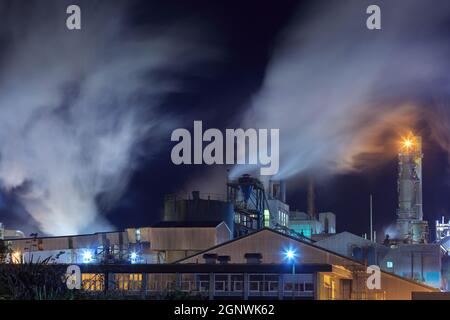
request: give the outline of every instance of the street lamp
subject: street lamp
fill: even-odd
[[[89,263],[93,261],[93,255],[91,251],[90,250],[86,250],[82,253],[83,263]]]
[[[134,250],[130,255],[130,261],[132,264],[136,264],[138,261],[139,256],[138,255]]]
[[[295,266],[297,254],[295,250],[296,249],[289,248],[284,252],[285,258],[289,261],[287,262],[292,262],[292,299],[294,299],[295,293],[295,285],[296,281],[295,276]]]
[[[294,276],[295,272],[295,259],[297,255],[296,251],[293,249],[287,249],[285,252],[285,258],[290,262],[292,262],[292,273]]]

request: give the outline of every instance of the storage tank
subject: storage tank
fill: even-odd
[[[232,232],[234,232],[234,213],[232,203],[225,200],[223,196],[211,194],[202,194],[198,191],[193,191],[191,196],[181,194],[169,195],[165,197],[164,214],[163,221],[215,221],[224,221]]]

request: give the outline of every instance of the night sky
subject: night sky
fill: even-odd
[[[436,132],[435,127],[447,128],[448,91],[450,82],[445,76],[446,65],[436,62],[436,67],[431,66],[436,51],[445,56],[447,45],[416,56],[410,51],[384,46],[385,37],[391,40],[390,28],[395,29],[395,35],[418,50],[435,40],[439,43],[449,39],[448,20],[443,19],[422,33],[409,32],[406,25],[393,23],[394,16],[402,10],[383,13],[383,29],[376,34],[365,29],[367,1],[343,1],[361,16],[349,26],[350,33],[340,33],[328,25],[331,12],[339,2],[317,1],[180,1],[169,0],[156,3],[149,1],[137,1],[122,8],[129,33],[138,32],[150,38],[168,30],[175,30],[176,35],[185,24],[202,36],[196,36],[189,53],[208,54],[208,58],[182,67],[161,68],[152,73],[145,84],[149,86],[176,78],[177,89],[168,88],[155,103],[152,95],[139,94],[139,105],[145,106],[152,101],[152,114],[144,112],[143,120],[154,123],[154,129],[132,144],[132,160],[127,161],[127,183],[113,192],[116,196],[111,201],[108,187],[92,191],[98,211],[115,228],[150,225],[159,219],[163,209],[164,195],[199,188],[201,192],[221,192],[225,190],[226,170],[232,168],[223,166],[175,166],[170,160],[170,151],[174,144],[170,140],[170,132],[180,126],[192,130],[193,120],[202,120],[207,128],[246,127],[251,110],[258,112],[258,98],[278,56],[277,52],[293,26],[301,25],[324,12],[322,36],[333,39],[318,46],[319,55],[326,51],[332,57],[335,42],[345,38],[348,55],[352,56],[351,40],[355,29],[355,51],[376,50],[378,45],[388,48],[387,53],[402,61],[401,51],[415,66],[425,64],[423,74],[430,76],[425,80],[419,67],[396,82],[382,71],[366,100],[375,105],[384,105],[375,111],[368,112],[357,124],[345,126],[348,133],[325,155],[335,162],[342,162],[341,150],[356,159],[349,169],[324,168],[321,161],[309,160],[315,164],[295,167],[286,175],[288,203],[292,209],[306,210],[306,190],[308,176],[316,178],[316,206],[319,212],[332,211],[337,215],[337,231],[348,231],[361,235],[369,230],[369,195],[373,193],[374,228],[382,238],[386,228],[396,220],[397,192],[397,163],[395,146],[402,133],[410,129],[423,137],[423,192],[424,214],[431,227],[430,234],[434,234],[434,221],[450,213],[449,157],[445,129]],[[21,228],[30,233],[40,227],[30,213],[30,203],[20,198],[41,186],[47,192],[45,183],[37,184],[32,176],[10,187],[7,182],[3,182],[0,220],[11,228]],[[307,123],[318,129],[337,126],[341,116],[321,121],[322,113],[330,110],[315,110],[310,119],[301,122],[305,114],[295,109],[287,117],[300,119],[295,135],[310,137],[304,130]],[[57,108],[50,112],[59,114],[75,110],[85,79],[82,75],[75,80],[70,81]],[[289,127],[284,131],[283,120],[279,120],[281,136],[280,145],[290,149],[307,150],[311,153],[324,142],[330,143],[326,135],[311,139],[311,145],[295,142]],[[3,28],[0,57],[8,56],[13,45],[11,33],[20,38],[21,32],[14,32],[14,28]],[[93,14],[83,8],[83,2],[71,1],[80,5],[87,19],[82,34],[93,38],[105,36],[90,29]],[[324,60],[324,69],[316,73],[329,72],[329,77],[346,69],[347,60],[338,55],[330,64],[342,64],[342,70],[337,71]],[[367,144],[378,148],[353,148],[352,136],[367,137]],[[355,91],[364,91],[356,85],[360,76],[358,65],[351,65],[348,78],[352,79],[354,72]],[[398,124],[413,126],[396,128],[392,124],[403,112],[412,113],[412,117]],[[321,79],[312,82],[318,96],[333,95],[320,85]],[[366,57],[368,65],[375,59],[391,59],[385,54]],[[303,42],[308,43],[308,38],[299,36],[296,45],[301,55]],[[382,114],[392,110],[402,110],[387,121]],[[357,108],[341,110],[344,118],[358,112]],[[6,1],[0,14],[10,14],[10,2]],[[434,13],[425,13],[424,24],[434,18]],[[431,116],[435,110],[445,110],[442,117]],[[293,97],[302,109],[303,99],[300,95]],[[281,105],[274,105],[272,110],[285,114]],[[421,31],[421,16],[413,18]],[[0,133],[1,142],[10,137],[6,134]],[[390,10],[385,1],[375,1]],[[45,140],[45,146],[52,146],[53,140]],[[408,82],[417,75],[422,81]],[[403,103],[415,105],[403,110]],[[428,39],[427,32],[434,35],[437,39]],[[83,54],[72,59],[88,59]],[[446,125],[436,125],[436,119],[441,120]],[[1,169],[1,173],[13,169],[6,167]],[[355,93],[351,90],[342,95],[347,96]],[[2,158],[9,149],[0,151]],[[113,84],[119,88],[124,84],[119,82]],[[344,104],[341,97],[336,97],[340,104]],[[361,42],[360,32],[367,43]],[[2,69],[8,62],[3,58]],[[101,9],[106,1],[99,1]],[[308,23],[304,30],[311,30]],[[96,231],[88,228],[80,231]],[[283,166],[283,152],[280,159]]]

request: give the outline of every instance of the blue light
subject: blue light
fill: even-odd
[[[93,261],[93,255],[91,251],[87,250],[85,251],[84,251],[82,255],[83,261],[83,263],[89,263]]]
[[[131,252],[130,257],[130,261],[133,265],[134,264],[138,263],[139,257],[138,253],[137,253],[133,251],[134,252]]]
[[[296,251],[292,249],[287,249],[289,250],[286,250],[284,254],[285,254],[285,256],[289,261],[293,260],[297,256]]]

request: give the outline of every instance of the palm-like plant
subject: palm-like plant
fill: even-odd
[[[2,283],[3,290],[11,299],[42,300],[67,299],[73,298],[74,293],[67,289],[66,282],[65,268],[63,265],[49,264],[50,257],[46,259],[34,261],[31,258],[30,261],[17,264],[10,263],[0,265],[0,283]]]

